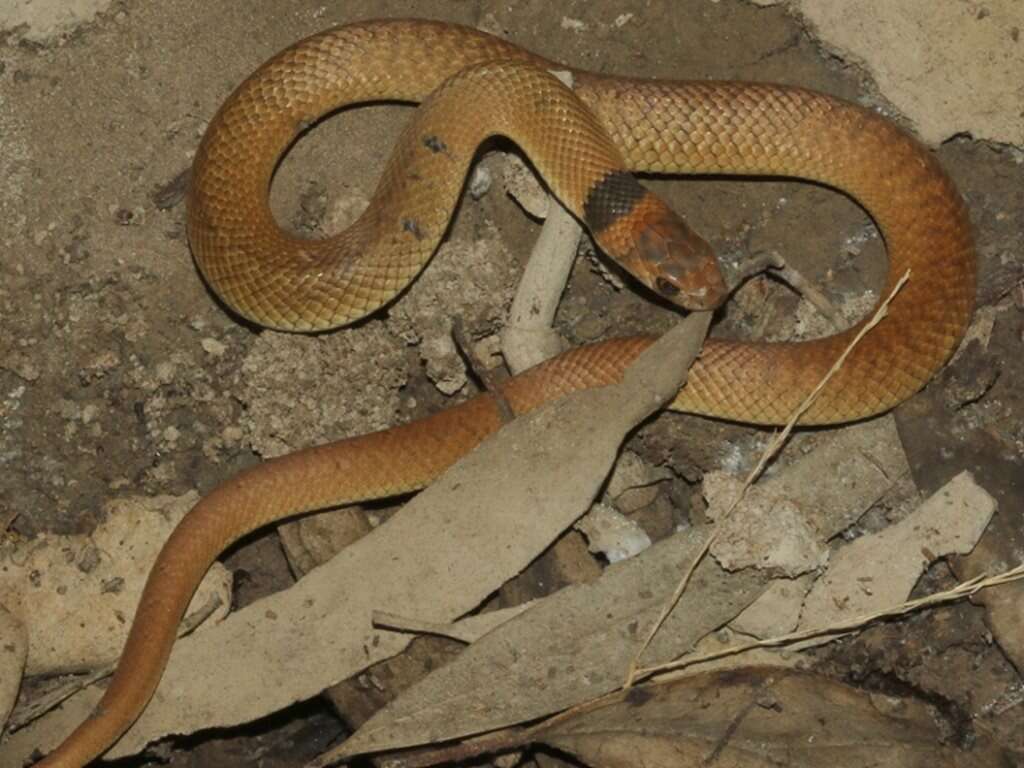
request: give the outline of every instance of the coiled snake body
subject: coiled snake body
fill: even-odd
[[[527,153],[559,199],[587,224],[598,243],[650,287],[691,307],[714,307],[724,292],[705,245],[626,172],[792,176],[819,181],[847,192],[870,212],[885,238],[890,260],[887,290],[909,268],[913,273],[882,322],[861,342],[802,421],[827,424],[867,417],[890,408],[919,389],[947,359],[968,325],[975,289],[975,259],[966,206],[934,158],[913,139],[873,112],[806,89],[764,84],[642,81],[577,72],[572,93],[547,72],[562,67],[487,34],[454,25],[419,21],[380,21],[344,26],[309,38],[273,57],[234,92],[211,123],[195,159],[188,203],[188,233],[197,264],[210,285],[237,312],[267,326],[297,330],[327,328],[357,319],[392,299],[421,270],[443,236],[473,156],[482,140],[493,134],[507,135]],[[421,421],[285,456],[238,475],[205,497],[171,535],[150,575],[117,671],[95,713],[40,765],[80,767],[105,751],[136,720],[157,686],[191,593],[219,552],[243,535],[263,525],[301,512],[405,492],[421,487],[501,425],[493,397],[485,395]],[[424,101],[431,107],[418,112],[388,164],[368,211],[342,235],[318,242],[298,239],[278,228],[266,203],[271,177],[281,155],[304,126],[341,105],[370,101]],[[757,424],[779,424],[814,387],[856,331],[856,327],[828,338],[800,343],[709,341],[672,408]],[[575,389],[611,382],[651,340],[631,337],[577,349],[509,381],[502,393],[518,413]]]

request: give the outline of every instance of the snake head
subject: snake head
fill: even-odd
[[[719,267],[717,258],[711,247],[670,210],[664,209],[644,217],[643,225],[638,229],[627,266],[644,284],[673,303],[688,310],[712,310],[722,304],[728,294],[728,289]]]

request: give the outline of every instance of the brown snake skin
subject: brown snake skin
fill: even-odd
[[[239,313],[262,324],[287,329],[327,328],[364,316],[396,296],[426,263],[443,235],[479,141],[498,132],[520,144],[564,204],[580,215],[595,179],[614,167],[616,156],[635,172],[766,175],[813,179],[847,192],[870,212],[885,238],[891,263],[885,294],[908,267],[912,278],[892,303],[888,317],[863,340],[802,421],[825,424],[862,418],[887,410],[919,389],[948,358],[966,329],[975,294],[975,258],[966,206],[932,155],[906,134],[871,111],[808,90],[765,84],[641,81],[575,72],[575,100],[544,71],[558,66],[511,44],[470,29],[430,21],[365,22],[328,31],[300,42],[265,64],[230,97],[212,122],[196,157],[188,206],[188,232],[197,263],[210,285]],[[485,395],[421,421],[285,456],[238,475],[205,497],[172,534],[151,573],[119,665],[97,711],[40,765],[80,767],[104,752],[144,710],[161,677],[181,617],[195,587],[219,552],[250,530],[307,511],[421,488],[502,423],[492,396]],[[431,99],[434,109],[417,117],[388,164],[370,209],[346,233],[320,242],[297,239],[278,228],[267,205],[270,178],[281,155],[304,126],[343,104],[383,100],[422,101],[452,74],[471,68]],[[850,339],[856,328],[825,339],[787,344],[709,340],[672,408],[756,424],[779,424],[814,387]],[[651,340],[633,337],[574,350],[511,381],[503,392],[518,413],[570,391],[612,381]],[[569,118],[594,127],[594,133],[561,130]]]

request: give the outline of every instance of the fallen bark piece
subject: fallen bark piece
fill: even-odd
[[[300,579],[330,559],[344,548],[370,532],[373,528],[370,517],[362,507],[354,505],[340,513],[333,511],[310,515],[292,522],[282,524],[277,530],[293,573]]]
[[[121,652],[146,576],[162,544],[199,497],[194,491],[180,496],[132,497],[110,502],[107,517],[91,535],[62,536],[44,535],[7,554],[10,566],[0,570],[0,603],[23,622],[28,631],[29,643],[26,674],[37,675],[90,670],[114,661]],[[185,618],[206,610],[216,620],[225,616],[231,603],[231,576],[223,566],[217,565],[207,574],[191,603]]]
[[[747,491],[742,503],[726,518],[718,522],[718,534],[709,552],[726,570],[732,571],[753,567],[769,570],[773,574],[792,578],[824,566],[828,560],[829,552],[805,517],[801,509],[790,500],[763,493],[756,485]]]
[[[607,475],[624,435],[675,394],[704,338],[711,313],[690,316],[641,355],[616,385],[577,393],[512,422],[472,452],[392,518],[289,589],[249,605],[209,631],[187,637],[176,644],[162,682],[145,713],[107,755],[108,759],[135,753],[155,738],[248,722],[304,699],[406,648],[411,636],[377,629],[371,624],[374,609],[435,622],[448,622],[470,610],[534,558],[588,508]],[[60,738],[44,721],[37,722],[35,747],[47,749]]]
[[[936,764],[953,768],[1005,765],[1007,756],[990,740],[981,736],[969,751],[946,744],[946,734],[953,724],[936,722],[936,713],[923,701],[867,693],[820,676],[795,671],[750,669],[700,675],[669,685],[650,685],[629,691],[613,703],[570,717],[535,735],[534,740],[571,754],[592,768],[704,768],[711,765],[732,768],[816,768],[827,765],[833,768],[933,768]]]
[[[952,554],[967,554],[972,550],[994,514],[996,502],[984,489],[977,485],[969,472],[962,472],[925,501],[917,510],[903,520],[877,533],[863,536],[840,549],[833,557],[828,571],[815,583],[805,601],[799,629],[825,627],[844,618],[872,613],[905,600],[926,567],[937,558]],[[805,647],[825,641],[816,638],[796,647]]]
[[[556,200],[552,198],[549,212],[526,265],[510,309],[507,324],[500,334],[502,351],[511,371],[517,373],[558,354],[566,348],[566,342],[552,326],[555,314],[574,262],[582,229],[578,221]]]
[[[908,473],[906,458],[892,418],[885,416],[860,424],[847,426],[834,431],[817,442],[813,450],[762,478],[752,489],[752,495],[770,506],[773,501],[796,505],[817,534],[817,543],[823,544],[851,525],[893,488],[897,481]],[[812,582],[808,579],[781,579],[778,585],[768,590],[737,619],[740,623],[732,625],[737,631],[759,637],[771,637],[792,631],[796,626],[806,593]],[[728,509],[742,485],[742,480],[729,474],[714,472],[705,475],[704,494],[709,506],[708,515],[712,520]],[[749,543],[752,559],[772,557],[771,546],[762,540],[760,545]],[[830,482],[821,482],[821,477],[828,477]],[[770,517],[763,522],[771,526]]]
[[[859,424],[847,426],[835,431],[828,440],[818,444],[811,452],[775,472],[765,475],[756,486],[762,493],[791,500],[803,510],[823,541],[828,540],[850,526],[888,491],[898,479],[909,474],[909,467],[892,417],[887,415]],[[713,489],[708,493],[709,516],[717,517],[716,509],[726,509],[733,499],[729,484],[722,484],[722,493],[716,494]]]

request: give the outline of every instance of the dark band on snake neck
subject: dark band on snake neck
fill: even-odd
[[[588,227],[596,236],[613,226],[622,218],[629,215],[640,201],[649,193],[636,179],[631,173],[623,171],[614,171],[607,174],[591,188],[584,205],[584,218]]]

